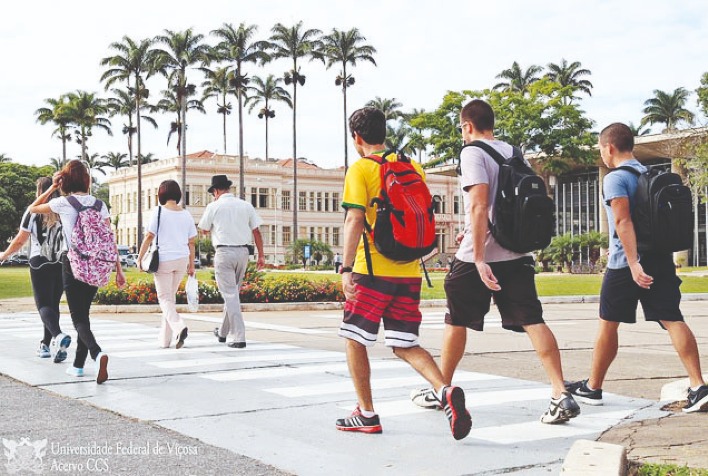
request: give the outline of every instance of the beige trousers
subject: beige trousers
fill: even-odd
[[[160,332],[158,338],[158,345],[163,348],[169,347],[174,336],[178,336],[179,334],[186,326],[183,320],[176,310],[176,293],[180,284],[186,273],[188,262],[188,257],[169,261],[160,261],[158,269],[154,274],[154,280],[159,304],[162,311],[162,319]]]

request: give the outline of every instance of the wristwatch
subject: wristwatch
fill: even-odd
[[[339,271],[340,274],[349,273],[351,273],[353,270],[353,268],[349,266],[350,267],[341,267]]]

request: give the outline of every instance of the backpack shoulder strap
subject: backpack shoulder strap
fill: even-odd
[[[637,177],[641,176],[642,173],[636,169],[632,167],[628,166],[621,166],[614,169],[610,170],[610,173],[616,171],[623,170],[628,171],[637,176]]]
[[[93,208],[100,213],[102,209],[103,205],[103,203],[100,199],[96,198],[94,204],[90,207]]]
[[[362,157],[368,159],[369,159],[379,164],[379,165],[383,165],[386,161],[386,157],[392,154],[396,154],[398,152],[394,149],[388,149],[383,152],[384,153],[380,156],[374,154],[367,156]],[[410,160],[406,157],[404,161],[410,162]],[[403,157],[405,156],[400,155],[399,158]]]
[[[502,156],[494,147],[480,140],[476,140],[464,145],[463,147],[476,147],[480,148],[485,151],[489,155],[501,166],[507,163],[507,159]]]
[[[79,212],[83,209],[83,205],[79,202],[77,198],[72,195],[67,195],[66,198],[70,205],[78,212]]]

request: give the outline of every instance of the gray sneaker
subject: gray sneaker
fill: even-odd
[[[441,402],[436,398],[435,392],[433,388],[424,388],[420,389],[411,391],[410,396],[411,401],[416,405],[422,408],[429,409],[442,409]]]
[[[554,424],[564,423],[577,416],[580,414],[580,408],[569,392],[565,392],[557,399],[552,398],[548,409],[541,418],[541,423]]]

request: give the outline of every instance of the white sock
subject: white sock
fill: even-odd
[[[691,387],[691,391],[695,392],[699,390],[698,389],[702,387],[704,385],[699,385],[695,387]]]
[[[361,409],[360,410],[361,415],[367,418],[371,418],[375,416],[377,414],[373,411],[369,411]]]
[[[436,397],[439,400],[437,401],[443,402],[443,391],[446,387],[447,386],[442,386],[438,391],[434,392]]]
[[[585,384],[586,388],[590,391],[594,391],[597,389],[592,388],[587,381]]]

